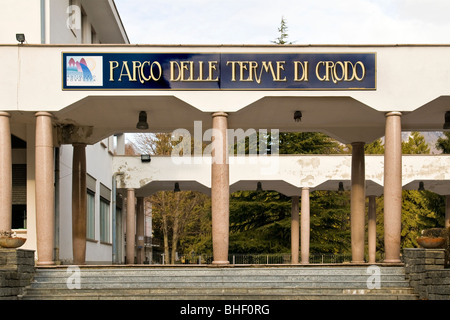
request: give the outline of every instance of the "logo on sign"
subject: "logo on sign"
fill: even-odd
[[[66,86],[103,86],[103,56],[67,56],[65,68],[66,68]]]

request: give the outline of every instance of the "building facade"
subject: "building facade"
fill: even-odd
[[[197,190],[211,195],[214,264],[228,264],[229,212],[229,193],[234,190],[254,190],[260,183],[265,190],[275,190],[292,197],[292,263],[307,262],[309,249],[309,193],[314,190],[336,190],[341,182],[343,187],[351,191],[352,253],[354,263],[364,262],[365,226],[369,222],[369,255],[374,263],[374,215],[365,221],[366,199],[384,194],[385,263],[400,263],[401,189],[416,189],[422,181],[427,189],[445,195],[449,194],[449,156],[404,157],[401,153],[401,131],[442,131],[447,120],[450,80],[449,45],[325,46],[212,46],[176,46],[130,45],[113,0],[83,1],[30,0],[26,15],[18,17],[19,5],[10,0],[2,14],[3,31],[0,37],[0,54],[5,62],[0,79],[0,176],[2,183],[0,187],[0,230],[15,229],[28,237],[24,248],[37,250],[37,265],[100,263],[142,263],[143,198],[159,190],[173,190],[176,183],[182,190]],[[270,132],[275,136],[278,131],[319,131],[353,147],[351,156],[279,156],[274,148],[270,153],[257,151],[249,156],[228,154],[229,141],[248,136],[253,132]],[[123,156],[124,133],[143,132],[171,132],[187,141],[193,138],[209,144],[207,151],[184,149],[183,156],[142,158]],[[385,156],[364,156],[364,145],[385,136]],[[16,38],[16,34],[24,34],[26,39]]]
[[[113,1],[95,1],[70,0],[64,1],[46,0],[40,1],[31,0],[27,1],[5,1],[1,15],[1,27],[0,44],[17,44],[16,34],[23,34],[25,38],[24,45],[54,44],[71,45],[99,44],[104,43],[127,44],[129,41]],[[112,135],[86,147],[86,156],[89,161],[86,169],[87,177],[88,210],[86,259],[93,262],[111,261],[111,184],[112,156],[118,152],[123,152],[124,144],[124,135]],[[35,123],[16,125],[12,124],[12,163],[13,169],[12,228],[18,235],[26,237],[27,241],[23,248],[37,250],[36,240],[35,177],[35,143],[34,139]],[[68,241],[66,236],[72,233],[71,205],[72,201],[72,182],[73,146],[65,144],[54,148],[54,162],[55,230],[54,260],[64,263],[73,262],[72,249],[72,241]]]

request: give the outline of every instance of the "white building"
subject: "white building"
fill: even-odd
[[[65,263],[101,263],[122,262],[126,252],[127,263],[134,263],[136,231],[139,245],[142,216],[142,198],[158,190],[173,190],[175,182],[184,190],[197,190],[211,194],[214,264],[227,264],[228,254],[229,190],[255,189],[259,181],[266,190],[277,190],[293,198],[293,227],[298,219],[299,197],[302,202],[302,224],[309,230],[309,190],[337,189],[339,182],[352,192],[352,242],[353,262],[364,260],[365,197],[384,194],[385,262],[400,262],[401,188],[416,189],[421,181],[427,189],[446,195],[450,194],[449,156],[401,157],[401,131],[438,131],[449,125],[450,67],[450,45],[324,46],[177,46],[130,45],[113,0],[80,1],[44,0],[13,1],[7,0],[1,12],[0,56],[4,65],[0,71],[0,213],[0,230],[26,226],[27,241],[23,248],[37,250],[37,265],[52,265],[56,260]],[[229,157],[225,136],[251,130],[320,131],[354,147],[352,156],[323,157],[255,155],[256,161],[249,157]],[[138,157],[113,156],[115,151],[120,154],[124,144],[123,133],[142,131],[136,126],[137,120],[148,123],[148,132],[181,132],[210,142],[214,155],[195,153],[195,157],[155,157],[149,164]],[[385,156],[364,157],[364,144],[386,136]],[[299,225],[292,229],[292,252],[298,252]],[[127,248],[123,253],[122,211],[126,211]],[[116,184],[118,192],[127,197],[126,206],[121,207],[115,192]],[[308,246],[302,245],[302,256],[307,255]],[[369,240],[369,252],[374,253],[373,241]],[[374,240],[375,233],[369,229],[369,238]],[[303,243],[310,241],[305,230]]]
[[[129,44],[128,38],[113,0],[88,1],[84,0],[4,0],[0,14],[0,44],[17,44],[16,34],[25,34],[25,45],[52,44]],[[88,146],[86,150],[87,164],[88,221],[86,259],[91,262],[103,262],[112,260],[111,205],[111,192],[112,184],[111,175],[113,154],[124,147],[123,135],[107,137],[99,142]],[[23,248],[36,250],[36,229],[34,201],[35,195],[34,170],[34,143],[33,139],[34,125],[16,125],[12,124],[13,142],[13,194],[13,227],[18,234],[28,237]],[[59,228],[56,228],[56,245],[58,249],[56,260],[63,262],[72,262],[72,241],[66,236],[72,233],[71,213],[72,193],[72,163],[73,147],[69,145],[62,145],[55,149],[55,180],[56,194],[55,209]]]

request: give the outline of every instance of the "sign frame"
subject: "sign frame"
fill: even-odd
[[[62,90],[109,91],[218,91],[354,91],[377,90],[377,52],[324,52],[238,53],[210,53],[104,52],[62,52]],[[103,65],[101,72],[97,70],[99,62]],[[87,69],[88,76],[83,76],[83,71]],[[74,70],[74,62],[79,70]],[[159,80],[151,79],[152,75]],[[71,57],[74,61],[69,63]],[[349,71],[353,70],[352,76]]]

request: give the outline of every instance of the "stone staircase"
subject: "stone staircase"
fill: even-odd
[[[34,280],[21,298],[25,300],[41,300],[45,299],[66,300],[80,299],[85,300],[111,300],[115,299],[126,300],[264,300],[360,300],[364,299],[377,300],[406,300],[417,299],[405,278],[405,267],[380,266],[376,273],[368,272],[368,266],[267,266],[249,267],[233,266],[227,267],[205,266],[173,267],[153,266],[113,266],[105,267],[85,266],[77,268],[58,267],[37,268]],[[380,280],[380,288],[367,288],[373,286],[376,279]]]

